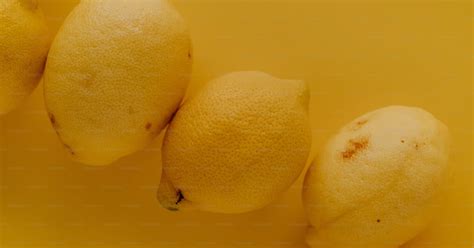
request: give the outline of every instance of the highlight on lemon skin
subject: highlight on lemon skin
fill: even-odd
[[[51,39],[45,18],[36,0],[2,0],[0,3],[0,48],[0,77],[1,81],[0,86],[0,116],[18,108],[37,86],[43,73],[44,65],[47,55]]]
[[[357,118],[344,127],[325,145],[317,159],[310,168],[305,178],[303,196],[304,203],[311,225],[307,234],[307,243],[314,248],[364,247],[375,248],[396,248],[411,240],[425,228],[436,211],[436,207],[440,200],[440,190],[450,173],[448,161],[450,137],[447,127],[428,112],[419,108],[400,106],[390,106],[369,113]]]
[[[45,83],[44,92],[45,102],[51,122],[66,150],[76,162],[92,165],[106,165],[144,148],[162,131],[178,108],[184,96],[190,78],[192,63],[192,46],[189,32],[184,20],[173,6],[167,0],[144,0],[126,1],[104,0],[87,0],[79,3],[66,19],[53,42],[49,55],[44,78]]]
[[[224,213],[242,213],[262,208],[283,193],[295,181],[302,171],[308,158],[311,142],[311,133],[308,113],[309,91],[307,84],[301,81],[279,79],[262,72],[248,71],[227,74],[208,83],[202,91],[184,104],[176,114],[166,133],[162,150],[163,168],[162,180],[158,192],[158,199],[162,206],[170,210],[195,209],[206,211]]]

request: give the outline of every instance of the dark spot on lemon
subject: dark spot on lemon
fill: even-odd
[[[56,120],[54,115],[50,113],[49,114],[49,118],[52,124],[55,125],[56,124]]]
[[[360,120],[356,122],[355,122],[354,126],[352,128],[353,131],[356,131],[363,127],[368,121],[369,120]]]
[[[351,139],[349,141],[346,150],[342,152],[342,157],[345,159],[350,159],[354,157],[355,155],[359,153],[363,150],[367,148],[369,143],[369,139],[366,137],[361,137],[363,138]]]
[[[69,151],[71,155],[75,155],[75,152],[72,148],[72,147],[67,144],[64,144],[64,147]]]
[[[54,129],[57,130],[59,129],[59,125],[57,120],[54,114],[50,113],[48,115],[51,123]]]
[[[152,123],[148,122],[145,127],[147,129],[145,130],[150,130],[152,127]]]

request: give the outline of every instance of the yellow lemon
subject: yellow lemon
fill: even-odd
[[[75,160],[86,164],[97,165],[107,164],[143,148],[165,127],[182,100],[190,77],[192,62],[191,40],[185,22],[172,5],[163,0],[83,0],[70,14],[59,31],[52,45],[45,72],[45,100],[51,121],[63,143]]]
[[[308,157],[311,141],[311,135],[308,111],[309,91],[307,85],[302,81],[278,79],[262,72],[236,72],[221,77],[211,82],[195,97],[184,103],[167,130],[163,146],[163,176],[158,194],[158,198],[163,206],[171,210],[176,210],[189,207],[212,212],[237,213],[258,209],[268,204],[290,186],[300,174]]]
[[[0,91],[0,115],[7,113],[15,108],[22,103],[25,98],[35,89],[42,74],[46,58],[50,43],[50,39],[45,19],[41,11],[38,6],[37,0],[1,0],[0,5]]]
[[[361,116],[344,127],[328,142],[306,176],[303,196],[306,209],[312,226],[307,235],[307,241],[313,248],[332,247],[398,247],[418,234],[426,225],[433,214],[442,184],[448,174],[449,135],[447,127],[429,113],[419,108],[396,106],[392,106],[377,110]]]

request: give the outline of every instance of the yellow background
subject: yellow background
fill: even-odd
[[[208,80],[227,72],[239,70],[260,70],[285,78],[303,79],[312,84],[311,109],[314,145],[313,156],[329,136],[343,124],[365,112],[391,104],[415,105],[427,109],[450,127],[454,141],[452,160],[456,170],[447,191],[446,203],[431,227],[406,247],[472,247],[473,198],[472,141],[473,92],[472,77],[472,7],[470,1],[404,1],[336,0],[332,1],[194,0],[174,2],[191,27],[195,54],[194,74],[190,89],[191,93]],[[57,247],[80,248],[86,247],[103,248],[196,247],[304,247],[305,219],[300,196],[301,179],[278,200],[264,209],[247,214],[225,215],[198,212],[172,213],[160,208],[154,196],[160,175],[160,138],[146,150],[126,158],[111,166],[102,168],[84,166],[70,162],[48,121],[44,108],[41,85],[30,99],[18,110],[0,119],[1,200],[0,224],[2,248]],[[54,32],[78,0],[40,0],[40,5],[46,14]]]

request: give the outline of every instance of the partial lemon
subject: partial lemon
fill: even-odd
[[[29,96],[36,87],[43,73],[44,66],[50,43],[50,38],[45,19],[42,12],[39,8],[36,0],[1,0],[0,5],[0,92],[0,115],[8,113],[20,105],[28,95]]]

